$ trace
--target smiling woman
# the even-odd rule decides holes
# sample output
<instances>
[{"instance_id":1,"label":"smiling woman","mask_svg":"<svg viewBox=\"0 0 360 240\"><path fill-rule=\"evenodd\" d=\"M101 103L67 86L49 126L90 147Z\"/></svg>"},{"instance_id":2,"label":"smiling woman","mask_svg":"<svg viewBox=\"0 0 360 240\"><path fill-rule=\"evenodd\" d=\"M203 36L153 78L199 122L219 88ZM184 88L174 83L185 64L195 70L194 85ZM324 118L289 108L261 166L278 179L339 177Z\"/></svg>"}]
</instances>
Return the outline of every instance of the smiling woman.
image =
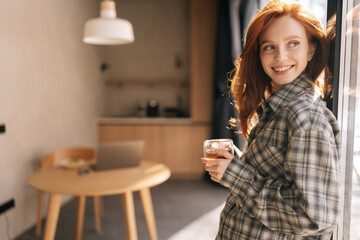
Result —
<instances>
[{"instance_id":1,"label":"smiling woman","mask_svg":"<svg viewBox=\"0 0 360 240\"><path fill-rule=\"evenodd\" d=\"M274 80L271 75L266 72L269 66L263 67L266 63L265 58L263 62L261 44L271 39L265 39L266 33L274 32L271 36L272 42L281 36L285 38L295 35L299 37L299 32L293 31L292 27L296 27L305 32L307 37L302 36L303 44L308 45L309 50L304 52L304 54L312 54L303 56L303 60L306 65L306 72L315 85L320 87L325 96L329 93L326 86L320 84L320 79L318 78L326 66L328 53L328 44L326 41L324 32L319 21L314 14L310 12L298 4L286 4L286 1L271 1L254 19L248 29L245 41L244 49L241 55L238 59L231 89L233 95L239 112L239 119L240 125L243 135L248 135L254 123L252 120L256 113L256 110L263 100L267 98L277 90L273 88ZM293 19L290 23L284 21L276 27L277 23L283 18ZM291 32L289 35L285 34L285 30ZM314 55L308 63L307 62L311 55ZM292 80L300 74L292 76ZM305 14L298 14L301 12Z\"/></svg>"},{"instance_id":2,"label":"smiling woman","mask_svg":"<svg viewBox=\"0 0 360 240\"><path fill-rule=\"evenodd\" d=\"M238 157L224 150L218 150L217 154L223 157L218 159L202 158L205 170L209 172L211 179L228 188L230 192L221 216L217 240L244 239L250 240L263 239L314 239L330 240L338 224L340 207L339 186L339 166L340 132L335 118L322 99L327 86L320 86L320 79L327 62L327 43L320 23L315 16L300 5L279 0L273 0L259 12L249 26L244 49L237 63L237 68L232 80L231 91L235 99L239 115L238 121L247 143L242 155Z\"/></svg>"}]
</instances>

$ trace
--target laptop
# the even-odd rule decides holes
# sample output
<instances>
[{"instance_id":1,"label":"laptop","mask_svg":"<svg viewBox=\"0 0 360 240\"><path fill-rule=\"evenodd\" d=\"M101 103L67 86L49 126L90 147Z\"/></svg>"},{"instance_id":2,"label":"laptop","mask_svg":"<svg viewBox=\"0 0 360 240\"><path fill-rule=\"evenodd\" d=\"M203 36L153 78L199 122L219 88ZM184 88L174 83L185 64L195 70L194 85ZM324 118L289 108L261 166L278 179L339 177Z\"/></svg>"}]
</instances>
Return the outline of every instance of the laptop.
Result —
<instances>
[{"instance_id":1,"label":"laptop","mask_svg":"<svg viewBox=\"0 0 360 240\"><path fill-rule=\"evenodd\" d=\"M143 153L145 144L145 140L133 140L129 141L123 141L106 143L102 143L98 145L98 155L97 164L93 167L95 171L102 170L106 170L119 168L132 167L139 165L143 157Z\"/></svg>"}]
</instances>

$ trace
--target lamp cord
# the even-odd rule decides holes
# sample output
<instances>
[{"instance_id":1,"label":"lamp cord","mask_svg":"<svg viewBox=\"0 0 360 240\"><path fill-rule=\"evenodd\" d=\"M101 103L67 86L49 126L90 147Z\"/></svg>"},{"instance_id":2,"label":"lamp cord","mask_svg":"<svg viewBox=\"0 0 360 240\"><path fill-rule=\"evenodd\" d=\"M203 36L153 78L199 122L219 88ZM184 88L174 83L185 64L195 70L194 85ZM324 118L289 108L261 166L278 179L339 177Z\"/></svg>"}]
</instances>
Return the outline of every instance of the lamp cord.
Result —
<instances>
[{"instance_id":1,"label":"lamp cord","mask_svg":"<svg viewBox=\"0 0 360 240\"><path fill-rule=\"evenodd\" d=\"M8 239L9 240L11 240L10 233L10 225L9 220L7 216L6 211L4 214L6 221L6 231Z\"/></svg>"}]
</instances>

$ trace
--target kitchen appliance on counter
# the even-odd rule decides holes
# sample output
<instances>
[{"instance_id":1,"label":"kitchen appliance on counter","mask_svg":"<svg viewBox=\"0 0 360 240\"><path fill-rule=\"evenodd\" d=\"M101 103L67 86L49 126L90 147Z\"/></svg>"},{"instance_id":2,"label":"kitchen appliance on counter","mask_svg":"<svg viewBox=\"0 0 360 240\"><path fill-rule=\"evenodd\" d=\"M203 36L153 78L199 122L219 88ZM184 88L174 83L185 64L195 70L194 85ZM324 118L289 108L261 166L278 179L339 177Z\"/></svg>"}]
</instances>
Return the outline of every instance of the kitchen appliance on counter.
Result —
<instances>
[{"instance_id":1,"label":"kitchen appliance on counter","mask_svg":"<svg viewBox=\"0 0 360 240\"><path fill-rule=\"evenodd\" d=\"M189 117L184 110L183 105L182 97L181 96L177 96L177 106L175 107L165 107L164 110L164 117L172 118L173 117L181 118L184 117Z\"/></svg>"},{"instance_id":2,"label":"kitchen appliance on counter","mask_svg":"<svg viewBox=\"0 0 360 240\"><path fill-rule=\"evenodd\" d=\"M138 117L142 118L147 116L147 105L146 101L142 101L137 105L137 109L136 113L137 117Z\"/></svg>"},{"instance_id":3,"label":"kitchen appliance on counter","mask_svg":"<svg viewBox=\"0 0 360 240\"><path fill-rule=\"evenodd\" d=\"M166 107L164 110L164 117L168 118L179 117L180 117L180 113L178 108L172 107Z\"/></svg>"},{"instance_id":4,"label":"kitchen appliance on counter","mask_svg":"<svg viewBox=\"0 0 360 240\"><path fill-rule=\"evenodd\" d=\"M150 117L159 117L159 104L157 100L153 99L149 101L147 107L147 116Z\"/></svg>"}]
</instances>

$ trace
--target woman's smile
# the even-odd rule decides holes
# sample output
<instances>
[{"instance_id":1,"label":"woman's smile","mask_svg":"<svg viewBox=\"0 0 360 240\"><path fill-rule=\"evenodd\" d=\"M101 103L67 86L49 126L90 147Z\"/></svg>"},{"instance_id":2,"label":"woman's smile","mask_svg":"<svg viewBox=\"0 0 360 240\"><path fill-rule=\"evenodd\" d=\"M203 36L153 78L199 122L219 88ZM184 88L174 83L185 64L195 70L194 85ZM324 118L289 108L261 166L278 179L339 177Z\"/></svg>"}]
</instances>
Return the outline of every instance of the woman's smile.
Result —
<instances>
[{"instance_id":1,"label":"woman's smile","mask_svg":"<svg viewBox=\"0 0 360 240\"><path fill-rule=\"evenodd\" d=\"M293 67L295 65L286 65L284 66L280 66L272 67L272 68L277 74L281 74L285 73Z\"/></svg>"}]
</instances>

